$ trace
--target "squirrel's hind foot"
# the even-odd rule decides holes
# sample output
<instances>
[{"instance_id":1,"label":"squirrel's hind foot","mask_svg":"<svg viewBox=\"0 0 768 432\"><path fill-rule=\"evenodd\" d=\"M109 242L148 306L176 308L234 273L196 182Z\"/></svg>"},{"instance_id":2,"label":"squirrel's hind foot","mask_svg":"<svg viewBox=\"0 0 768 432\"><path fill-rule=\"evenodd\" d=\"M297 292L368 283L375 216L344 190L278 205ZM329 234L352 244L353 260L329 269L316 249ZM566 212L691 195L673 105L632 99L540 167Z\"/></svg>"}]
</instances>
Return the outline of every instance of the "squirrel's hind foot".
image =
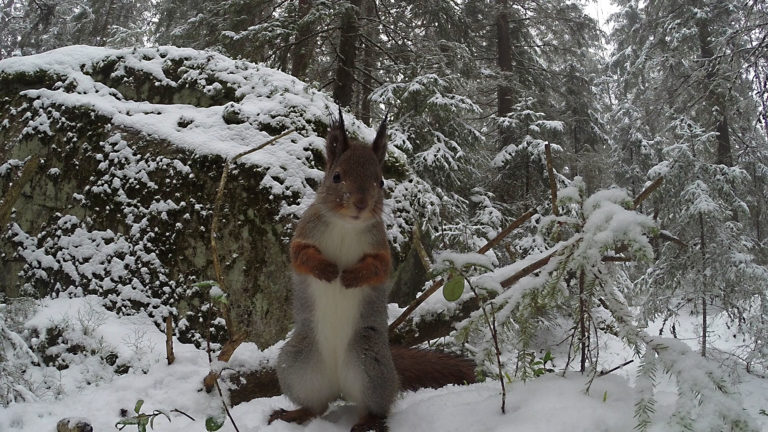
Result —
<instances>
[{"instance_id":1,"label":"squirrel's hind foot","mask_svg":"<svg viewBox=\"0 0 768 432\"><path fill-rule=\"evenodd\" d=\"M353 426L350 432L388 432L388 427L386 423L386 418L370 414L366 414Z\"/></svg>"},{"instance_id":2,"label":"squirrel's hind foot","mask_svg":"<svg viewBox=\"0 0 768 432\"><path fill-rule=\"evenodd\" d=\"M278 409L272 412L267 423L270 424L276 420L282 420L286 422L302 424L317 416L309 408L300 408L299 409L293 410Z\"/></svg>"}]
</instances>

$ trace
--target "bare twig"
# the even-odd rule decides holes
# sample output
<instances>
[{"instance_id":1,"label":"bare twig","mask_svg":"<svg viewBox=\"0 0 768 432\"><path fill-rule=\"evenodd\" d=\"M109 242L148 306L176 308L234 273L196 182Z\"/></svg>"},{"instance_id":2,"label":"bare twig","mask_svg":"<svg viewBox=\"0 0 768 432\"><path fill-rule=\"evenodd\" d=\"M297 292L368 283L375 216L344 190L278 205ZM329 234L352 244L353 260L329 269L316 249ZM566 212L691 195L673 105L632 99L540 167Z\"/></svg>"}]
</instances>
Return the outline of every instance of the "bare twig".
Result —
<instances>
[{"instance_id":1,"label":"bare twig","mask_svg":"<svg viewBox=\"0 0 768 432\"><path fill-rule=\"evenodd\" d=\"M567 371L572 360L572 356L575 337L579 327L575 325L572 327L572 331L569 337L565 339L570 339L569 346L566 362L562 372L562 376L565 377Z\"/></svg>"},{"instance_id":2,"label":"bare twig","mask_svg":"<svg viewBox=\"0 0 768 432\"><path fill-rule=\"evenodd\" d=\"M193 421L196 421L195 418L194 418L188 414L178 409L175 408L169 411L174 412L181 414L185 416Z\"/></svg>"},{"instance_id":3,"label":"bare twig","mask_svg":"<svg viewBox=\"0 0 768 432\"><path fill-rule=\"evenodd\" d=\"M261 149L294 132L292 128L270 139L258 146L235 155L231 160L225 162L215 201L210 232L210 239L214 270L219 288L226 294L227 290L223 278L217 245L216 236L224 191L231 165L239 159ZM225 322L230 335L216 358L224 362L228 361L235 350L247 337L246 332L240 330L232 319L227 305L223 303L219 306L224 316ZM229 418L237 432L239 431L228 409L218 382L219 373L211 369L203 381L206 391L210 392L215 385L222 399L222 403ZM209 362L213 363L210 348L210 334L208 334L207 342Z\"/></svg>"},{"instance_id":4,"label":"bare twig","mask_svg":"<svg viewBox=\"0 0 768 432\"><path fill-rule=\"evenodd\" d=\"M628 360L621 364L608 370L604 370L599 373L597 377L601 377L609 374L626 366L634 362L634 360Z\"/></svg>"},{"instance_id":5,"label":"bare twig","mask_svg":"<svg viewBox=\"0 0 768 432\"><path fill-rule=\"evenodd\" d=\"M501 360L501 355L496 324L496 315L491 304L491 319L485 307L485 303L480 296L474 286L466 275L462 272L461 274L480 305L481 310L485 321L489 328L494 345L499 380L501 387L502 393L501 412L505 415L506 395L506 391Z\"/></svg>"},{"instance_id":6,"label":"bare twig","mask_svg":"<svg viewBox=\"0 0 768 432\"><path fill-rule=\"evenodd\" d=\"M226 285L222 273L216 239L224 191L231 165L239 159L249 154L259 150L294 132L292 128L270 139L256 147L242 152L233 157L230 161L225 162L217 193L215 200L210 232L210 239L214 270L219 287L223 292L227 292ZM229 314L229 308L225 305L221 306L222 311L227 328L232 336L231 336L222 349L218 357L219 361L228 361L232 354L240 343L245 340L246 336L241 330L239 330ZM207 376L206 381L206 389L210 390L212 386Z\"/></svg>"},{"instance_id":7,"label":"bare twig","mask_svg":"<svg viewBox=\"0 0 768 432\"><path fill-rule=\"evenodd\" d=\"M606 255L601 258L602 263L603 262L631 262L633 258L617 255Z\"/></svg>"},{"instance_id":8,"label":"bare twig","mask_svg":"<svg viewBox=\"0 0 768 432\"><path fill-rule=\"evenodd\" d=\"M240 432L239 429L236 424L226 403L220 386L218 382L218 380L216 380L215 385L219 394L224 408L226 413L236 432Z\"/></svg>"}]
</instances>

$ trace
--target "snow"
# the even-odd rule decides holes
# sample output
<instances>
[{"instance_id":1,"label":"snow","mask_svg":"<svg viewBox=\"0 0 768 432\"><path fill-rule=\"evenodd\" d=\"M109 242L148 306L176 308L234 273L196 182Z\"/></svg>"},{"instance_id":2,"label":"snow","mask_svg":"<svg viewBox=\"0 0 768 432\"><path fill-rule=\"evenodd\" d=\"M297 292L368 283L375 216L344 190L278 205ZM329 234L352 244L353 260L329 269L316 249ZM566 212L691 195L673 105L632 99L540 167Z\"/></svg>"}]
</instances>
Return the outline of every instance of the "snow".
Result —
<instances>
[{"instance_id":1,"label":"snow","mask_svg":"<svg viewBox=\"0 0 768 432\"><path fill-rule=\"evenodd\" d=\"M244 157L241 162L262 167L267 173L262 184L277 198L300 196L300 205L284 205L283 214L299 214L315 196L306 179L320 180L322 173L311 167L311 149L322 151L325 139L314 134L313 125L326 123L337 108L329 97L291 76L273 69L242 61L233 60L215 53L172 47L117 50L84 46L69 46L37 55L0 60L0 74L47 72L63 80L52 88L30 89L21 93L35 100L35 107L41 111L37 116L28 120L28 133L51 133L45 109L53 105L68 107L86 107L110 119L112 124L141 132L202 155L215 154L230 158L271 138L265 130L295 129L293 133L279 140L273 145ZM203 84L205 92L214 93L228 86L233 88L237 101L223 105L206 107L169 103L156 103L128 99L117 91L97 81L90 73L95 66L106 61L117 61L115 77L138 72L151 76L158 87L176 88L188 82ZM367 142L373 139L375 132L351 116L345 116L347 131ZM175 81L167 76L163 68L176 59L186 61L179 72L182 76ZM245 121L241 124L227 124L223 117L226 110L235 110ZM402 152L392 150L389 156L402 159ZM0 170L8 170L4 163Z\"/></svg>"},{"instance_id":2,"label":"snow","mask_svg":"<svg viewBox=\"0 0 768 432\"><path fill-rule=\"evenodd\" d=\"M131 414L137 399L144 399L143 412L179 410L197 419L193 421L177 412L170 412L171 421L158 417L154 429L165 432L203 430L205 417L221 415L221 402L216 392L209 394L202 391L202 378L210 371L206 352L174 340L176 362L168 367L165 357L165 336L146 315L119 316L100 307L100 299L92 296L78 299L51 299L40 302L38 310L23 324L26 331L50 328L55 323L72 322L70 337L84 343L84 331L90 332L90 339L117 351L120 359L132 367L123 375L116 375L110 366L93 357L78 355L69 368L59 371L41 366L32 367L29 373L43 384L43 374L49 374L47 383L56 389L37 396L37 400L13 403L0 409L0 431L11 432L52 430L61 418L85 418L99 431L112 430L123 408ZM451 431L558 431L567 432L628 431L634 428L635 393L631 388L637 362L605 377L597 378L586 394L587 377L571 371L564 379L559 373L525 381L507 383L506 415L500 412L500 387L496 381L402 393L393 408L388 421L392 432L432 430ZM348 431L357 418L357 411L353 406L338 402L324 415L303 426L277 422L267 427L266 420L272 409L293 407L284 396L251 400L231 409L240 430L288 431ZM744 409L753 414L762 429L768 431L768 418L757 415L757 411L768 406L768 381L746 375L738 388L745 402ZM245 343L237 350L227 367L242 370L274 363L280 345L262 351L252 343ZM666 420L675 405L674 383L659 372L661 383L657 389L656 424L651 430L658 432L667 430ZM606 361L612 362L634 357L626 350ZM691 324L683 322L678 327L680 331L693 332ZM234 431L233 427L227 422L221 431ZM678 365L680 369L693 367L686 363Z\"/></svg>"},{"instance_id":3,"label":"snow","mask_svg":"<svg viewBox=\"0 0 768 432\"><path fill-rule=\"evenodd\" d=\"M322 152L324 148L323 132L317 130L339 111L329 96L284 73L264 66L229 58L213 52L167 46L163 47L119 50L85 46L68 46L37 55L0 60L0 74L29 73L47 73L61 80L50 88L30 89L22 93L32 99L38 114L28 116L26 133L50 134L50 119L46 113L50 107L85 107L109 119L112 125L137 131L201 155L218 155L229 158L265 142L281 131L291 129L295 131L266 148L248 155L237 161L266 173L260 184L280 206L279 218L299 216L315 197L311 184L321 181L323 174L315 165L313 152ZM157 88L172 93L182 86L203 88L203 92L212 95L228 90L233 92L236 100L225 104L205 107L176 103L154 103L142 100L133 100L97 80L93 71L101 65L115 62L112 79L134 74L150 76ZM404 206L403 200L419 196L428 198L433 194L429 185L407 172L404 181L387 181L387 190L395 189L385 205L398 219L417 220L416 214L425 208ZM398 166L407 167L404 154L398 147L411 148L406 136L395 129L387 157ZM376 132L348 114L344 114L347 133L366 142L371 142ZM131 149L121 149L119 132L114 139L102 144L112 157L139 163ZM407 237L413 226L389 220L387 225L389 239L397 248ZM129 172L117 173L122 183L147 175L144 168L136 164ZM0 165L0 176L22 164L18 161L8 161ZM164 70L179 60L182 64L172 79ZM231 124L223 117L234 111L243 123ZM101 185L106 193L110 187L119 198L121 184ZM177 166L178 174L190 174L189 167ZM451 142L446 141L442 149L452 155ZM419 190L407 191L412 185Z\"/></svg>"},{"instance_id":4,"label":"snow","mask_svg":"<svg viewBox=\"0 0 768 432\"><path fill-rule=\"evenodd\" d=\"M34 55L23 57L10 57L2 61L2 70L11 73L23 72L31 74L41 70L58 70L66 68L72 69L73 65L88 64L95 58L101 57L105 55L115 55L119 53L119 50L114 50L98 47L94 47L82 45L70 47L53 51L55 55L48 53Z\"/></svg>"},{"instance_id":5,"label":"snow","mask_svg":"<svg viewBox=\"0 0 768 432\"><path fill-rule=\"evenodd\" d=\"M460 269L469 266L477 266L485 268L492 268L494 263L493 258L490 256L472 252L473 253L462 253L451 251L442 251L434 255L435 265L432 270L435 272L440 272L452 267Z\"/></svg>"}]
</instances>

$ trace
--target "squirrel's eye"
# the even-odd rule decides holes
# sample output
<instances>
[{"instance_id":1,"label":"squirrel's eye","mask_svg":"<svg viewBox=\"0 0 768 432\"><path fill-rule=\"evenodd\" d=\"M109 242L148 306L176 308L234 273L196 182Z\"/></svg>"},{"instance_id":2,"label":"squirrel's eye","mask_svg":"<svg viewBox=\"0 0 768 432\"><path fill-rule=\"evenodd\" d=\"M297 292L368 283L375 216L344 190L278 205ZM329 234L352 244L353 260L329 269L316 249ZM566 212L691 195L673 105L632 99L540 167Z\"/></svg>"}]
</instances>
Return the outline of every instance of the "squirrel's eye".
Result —
<instances>
[{"instance_id":1,"label":"squirrel's eye","mask_svg":"<svg viewBox=\"0 0 768 432\"><path fill-rule=\"evenodd\" d=\"M332 178L333 182L336 183L340 183L341 181L341 176L339 172L335 172Z\"/></svg>"},{"instance_id":2,"label":"squirrel's eye","mask_svg":"<svg viewBox=\"0 0 768 432\"><path fill-rule=\"evenodd\" d=\"M382 188L384 187L384 182L382 178L379 182L379 187Z\"/></svg>"}]
</instances>

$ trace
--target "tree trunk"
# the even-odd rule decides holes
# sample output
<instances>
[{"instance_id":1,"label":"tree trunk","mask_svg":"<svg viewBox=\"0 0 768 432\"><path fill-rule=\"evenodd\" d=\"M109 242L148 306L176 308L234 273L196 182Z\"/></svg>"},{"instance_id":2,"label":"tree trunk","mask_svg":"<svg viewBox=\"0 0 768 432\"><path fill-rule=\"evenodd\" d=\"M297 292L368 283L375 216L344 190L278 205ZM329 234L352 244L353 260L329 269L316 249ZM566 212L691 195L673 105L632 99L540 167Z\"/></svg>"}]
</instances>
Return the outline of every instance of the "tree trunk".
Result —
<instances>
[{"instance_id":1,"label":"tree trunk","mask_svg":"<svg viewBox=\"0 0 768 432\"><path fill-rule=\"evenodd\" d=\"M701 356L706 358L707 336L707 307L706 296L702 296L701 300L702 308L702 329L701 352Z\"/></svg>"},{"instance_id":2,"label":"tree trunk","mask_svg":"<svg viewBox=\"0 0 768 432\"><path fill-rule=\"evenodd\" d=\"M753 69L752 73L758 88L757 91L761 106L761 110L759 115L761 119L764 133L768 139L768 82L765 81L768 79L768 73L765 78L761 77L763 73L760 65L756 62L752 67Z\"/></svg>"},{"instance_id":3,"label":"tree trunk","mask_svg":"<svg viewBox=\"0 0 768 432\"><path fill-rule=\"evenodd\" d=\"M712 39L708 20L705 17L697 21L697 27L701 56L705 63L706 73L705 75L706 79L705 85L707 86L708 98L712 107L717 109L717 116L715 130L717 133L716 163L728 166L732 166L733 164L727 117L727 107L725 96L718 87L717 80L717 68L714 60L715 54L712 45Z\"/></svg>"},{"instance_id":4,"label":"tree trunk","mask_svg":"<svg viewBox=\"0 0 768 432\"><path fill-rule=\"evenodd\" d=\"M761 226L762 214L765 204L760 200L754 204L754 208L750 212L753 216L756 238L758 244L762 244L763 240L763 235ZM756 163L752 165L753 174L752 177L755 186L754 190L759 192L765 190L765 186L763 185L760 177L757 172L757 165ZM766 131L768 131L767 127Z\"/></svg>"},{"instance_id":5,"label":"tree trunk","mask_svg":"<svg viewBox=\"0 0 768 432\"><path fill-rule=\"evenodd\" d=\"M717 136L717 156L716 163L728 166L733 166L733 161L731 153L731 146L728 127L727 114L725 110L724 103L722 103L720 109L720 117L716 128Z\"/></svg>"},{"instance_id":6,"label":"tree trunk","mask_svg":"<svg viewBox=\"0 0 768 432\"><path fill-rule=\"evenodd\" d=\"M373 73L375 66L374 47L369 43L365 43L363 50L363 59L362 64L364 75L361 83L360 106L360 119L366 124L371 126L371 103L370 96L373 90ZM375 20L368 20L369 24L362 30L367 38L373 40L377 37L378 27L371 23ZM366 17L375 17L375 0L365 0L365 4L364 13Z\"/></svg>"},{"instance_id":7,"label":"tree trunk","mask_svg":"<svg viewBox=\"0 0 768 432\"><path fill-rule=\"evenodd\" d=\"M37 18L24 32L19 41L18 46L23 55L27 55L39 52L42 47L41 40L42 36L46 34L51 26L56 13L56 2L48 3L44 1L33 2L38 9ZM32 15L31 8L25 12Z\"/></svg>"},{"instance_id":8,"label":"tree trunk","mask_svg":"<svg viewBox=\"0 0 768 432\"><path fill-rule=\"evenodd\" d=\"M500 81L497 90L497 114L500 119L511 113L514 103L513 89L507 82L508 76L512 71L512 48L508 14L507 12L507 0L497 0L498 12L496 18L497 62L500 72ZM502 149L512 143L512 134L510 128L505 126L501 125L499 129L500 140Z\"/></svg>"},{"instance_id":9,"label":"tree trunk","mask_svg":"<svg viewBox=\"0 0 768 432\"><path fill-rule=\"evenodd\" d=\"M94 21L94 24L91 30L90 41L89 43L96 46L104 46L106 42L107 36L112 18L114 4L114 0L109 0L104 6L102 10L98 10L98 4L94 10L94 14L102 21Z\"/></svg>"},{"instance_id":10,"label":"tree trunk","mask_svg":"<svg viewBox=\"0 0 768 432\"><path fill-rule=\"evenodd\" d=\"M583 374L586 370L587 352L588 348L587 337L586 312L585 275L585 271L581 269L579 276L579 317L580 339L580 372Z\"/></svg>"},{"instance_id":11,"label":"tree trunk","mask_svg":"<svg viewBox=\"0 0 768 432\"><path fill-rule=\"evenodd\" d=\"M314 29L313 23L308 21L307 18L313 6L313 0L298 0L297 20L298 24L293 46L291 69L291 74L297 78L304 79L313 55L317 36L313 36Z\"/></svg>"},{"instance_id":12,"label":"tree trunk","mask_svg":"<svg viewBox=\"0 0 768 432\"><path fill-rule=\"evenodd\" d=\"M363 0L350 0L349 5L343 13L341 21L337 60L337 65L333 93L333 97L340 106L349 107L353 99L353 88L355 80L354 71L356 59L359 34L358 16Z\"/></svg>"},{"instance_id":13,"label":"tree trunk","mask_svg":"<svg viewBox=\"0 0 768 432\"><path fill-rule=\"evenodd\" d=\"M0 28L6 28L10 19L11 15L11 11L16 0L6 0L3 2L2 11L4 13L0 13Z\"/></svg>"},{"instance_id":14,"label":"tree trunk","mask_svg":"<svg viewBox=\"0 0 768 432\"><path fill-rule=\"evenodd\" d=\"M707 314L706 291L708 289L706 281L706 269L705 234L703 218L703 214L699 213L700 237L700 248L702 260L702 266L703 290L701 300L702 312L702 325L701 348L701 356L706 358L707 334Z\"/></svg>"}]
</instances>

